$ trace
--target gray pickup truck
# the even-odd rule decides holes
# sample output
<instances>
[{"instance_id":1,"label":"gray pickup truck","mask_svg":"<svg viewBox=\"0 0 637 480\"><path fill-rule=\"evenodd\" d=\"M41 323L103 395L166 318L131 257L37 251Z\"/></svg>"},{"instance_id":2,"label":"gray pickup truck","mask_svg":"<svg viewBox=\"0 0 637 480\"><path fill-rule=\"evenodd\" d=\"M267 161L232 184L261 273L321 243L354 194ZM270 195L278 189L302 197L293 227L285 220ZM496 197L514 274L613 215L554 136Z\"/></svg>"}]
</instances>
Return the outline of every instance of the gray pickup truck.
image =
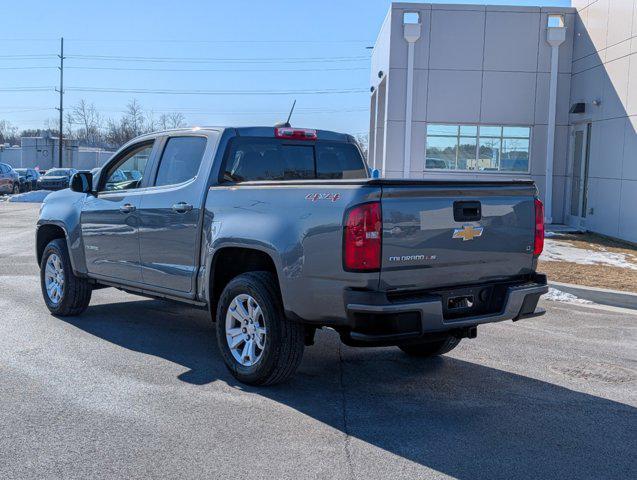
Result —
<instances>
[{"instance_id":1,"label":"gray pickup truck","mask_svg":"<svg viewBox=\"0 0 637 480\"><path fill-rule=\"evenodd\" d=\"M209 310L216 323L218 345L227 366L240 381L251 384L270 384L286 380L298 368L305 346L312 344L317 327L335 328L344 343L356 346L397 346L411 356L435 356L452 350L462 338L475 338L479 324L541 315L537 299L547 291L546 277L535 272L544 237L543 210L533 183L527 180L501 181L394 180L371 178L358 146L351 136L327 131L291 128L200 128L173 130L142 136L124 145L94 177L86 171L74 175L71 188L50 194L42 206L35 237L44 301L53 315L78 315L87 309L94 288L112 287L143 296L174 300Z\"/></svg>"}]
</instances>

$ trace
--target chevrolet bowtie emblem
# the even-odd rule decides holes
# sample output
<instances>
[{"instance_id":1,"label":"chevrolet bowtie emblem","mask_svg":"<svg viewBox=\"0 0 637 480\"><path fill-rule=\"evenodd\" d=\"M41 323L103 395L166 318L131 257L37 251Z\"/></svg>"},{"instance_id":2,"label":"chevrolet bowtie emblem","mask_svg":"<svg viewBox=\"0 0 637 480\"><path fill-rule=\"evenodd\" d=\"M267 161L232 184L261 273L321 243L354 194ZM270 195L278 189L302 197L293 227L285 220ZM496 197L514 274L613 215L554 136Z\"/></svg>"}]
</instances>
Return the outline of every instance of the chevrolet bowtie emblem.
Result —
<instances>
[{"instance_id":1,"label":"chevrolet bowtie emblem","mask_svg":"<svg viewBox=\"0 0 637 480\"><path fill-rule=\"evenodd\" d=\"M481 236L483 232L483 227L475 227L468 225L470 226L464 226L461 228L454 229L453 236L454 239L460 238L464 241L468 241Z\"/></svg>"}]
</instances>

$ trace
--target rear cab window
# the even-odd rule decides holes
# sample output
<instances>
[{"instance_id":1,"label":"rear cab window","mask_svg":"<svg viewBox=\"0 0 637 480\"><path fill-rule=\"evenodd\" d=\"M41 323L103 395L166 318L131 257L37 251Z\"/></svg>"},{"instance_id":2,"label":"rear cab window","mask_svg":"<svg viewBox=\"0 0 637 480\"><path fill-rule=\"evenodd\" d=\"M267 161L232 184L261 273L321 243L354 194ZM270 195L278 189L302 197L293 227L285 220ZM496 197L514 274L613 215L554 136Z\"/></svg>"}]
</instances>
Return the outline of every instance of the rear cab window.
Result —
<instances>
[{"instance_id":1,"label":"rear cab window","mask_svg":"<svg viewBox=\"0 0 637 480\"><path fill-rule=\"evenodd\" d=\"M363 159L357 147L351 143L324 141L309 142L305 141L294 141L271 138L245 137L235 137L230 143L222 171L223 181L237 183L249 181L278 181L324 179L352 179L367 178L367 170Z\"/></svg>"}]
</instances>

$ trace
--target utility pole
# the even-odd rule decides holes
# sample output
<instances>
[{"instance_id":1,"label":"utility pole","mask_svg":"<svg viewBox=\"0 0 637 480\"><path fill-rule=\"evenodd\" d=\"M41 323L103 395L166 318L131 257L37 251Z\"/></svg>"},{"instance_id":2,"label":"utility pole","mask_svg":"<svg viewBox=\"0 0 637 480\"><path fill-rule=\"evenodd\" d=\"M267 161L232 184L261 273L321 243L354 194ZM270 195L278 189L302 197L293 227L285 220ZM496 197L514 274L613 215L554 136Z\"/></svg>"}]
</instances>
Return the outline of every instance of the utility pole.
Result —
<instances>
[{"instance_id":1,"label":"utility pole","mask_svg":"<svg viewBox=\"0 0 637 480\"><path fill-rule=\"evenodd\" d=\"M59 167L62 168L63 158L63 96L64 92L63 87L63 81L64 55L64 41L62 36L60 39L60 53L58 56L60 59L60 66L58 67L60 71L60 86L58 91L59 93L59 142L58 159Z\"/></svg>"}]
</instances>

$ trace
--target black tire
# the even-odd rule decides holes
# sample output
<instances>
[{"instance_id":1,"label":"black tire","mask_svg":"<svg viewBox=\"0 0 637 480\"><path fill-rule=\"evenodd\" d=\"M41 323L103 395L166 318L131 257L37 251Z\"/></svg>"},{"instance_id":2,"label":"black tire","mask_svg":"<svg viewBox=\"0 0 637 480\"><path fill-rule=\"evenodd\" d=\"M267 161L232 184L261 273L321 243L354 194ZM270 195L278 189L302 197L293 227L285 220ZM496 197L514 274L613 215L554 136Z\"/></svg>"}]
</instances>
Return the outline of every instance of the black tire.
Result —
<instances>
[{"instance_id":1,"label":"black tire","mask_svg":"<svg viewBox=\"0 0 637 480\"><path fill-rule=\"evenodd\" d=\"M16 194L20 193L20 188L19 184L14 182L12 189L12 194Z\"/></svg>"},{"instance_id":2,"label":"black tire","mask_svg":"<svg viewBox=\"0 0 637 480\"><path fill-rule=\"evenodd\" d=\"M401 350L411 356L420 357L432 357L442 355L447 353L454 349L460 342L460 339L453 336L449 336L445 339L433 342L414 344L403 345L399 346Z\"/></svg>"},{"instance_id":3,"label":"black tire","mask_svg":"<svg viewBox=\"0 0 637 480\"><path fill-rule=\"evenodd\" d=\"M92 288L89 282L85 279L75 276L72 270L67 246L65 239L55 239L46 246L43 253L40 268L41 287L44 300L47 307L52 314L62 316L75 316L84 312L89 305L92 293ZM48 260L54 253L61 261L64 278L60 300L56 303L50 298L46 288L46 275L45 273Z\"/></svg>"},{"instance_id":4,"label":"black tire","mask_svg":"<svg viewBox=\"0 0 637 480\"><path fill-rule=\"evenodd\" d=\"M270 272L257 271L242 274L231 280L223 291L217 306L216 319L218 346L227 367L236 379L244 383L252 385L270 385L283 382L291 377L296 371L301 362L304 349L304 326L287 318L284 313L276 278ZM233 356L226 338L226 315L233 300L240 294L251 295L261 308L267 333L264 347L259 359L254 365L244 366Z\"/></svg>"}]
</instances>

